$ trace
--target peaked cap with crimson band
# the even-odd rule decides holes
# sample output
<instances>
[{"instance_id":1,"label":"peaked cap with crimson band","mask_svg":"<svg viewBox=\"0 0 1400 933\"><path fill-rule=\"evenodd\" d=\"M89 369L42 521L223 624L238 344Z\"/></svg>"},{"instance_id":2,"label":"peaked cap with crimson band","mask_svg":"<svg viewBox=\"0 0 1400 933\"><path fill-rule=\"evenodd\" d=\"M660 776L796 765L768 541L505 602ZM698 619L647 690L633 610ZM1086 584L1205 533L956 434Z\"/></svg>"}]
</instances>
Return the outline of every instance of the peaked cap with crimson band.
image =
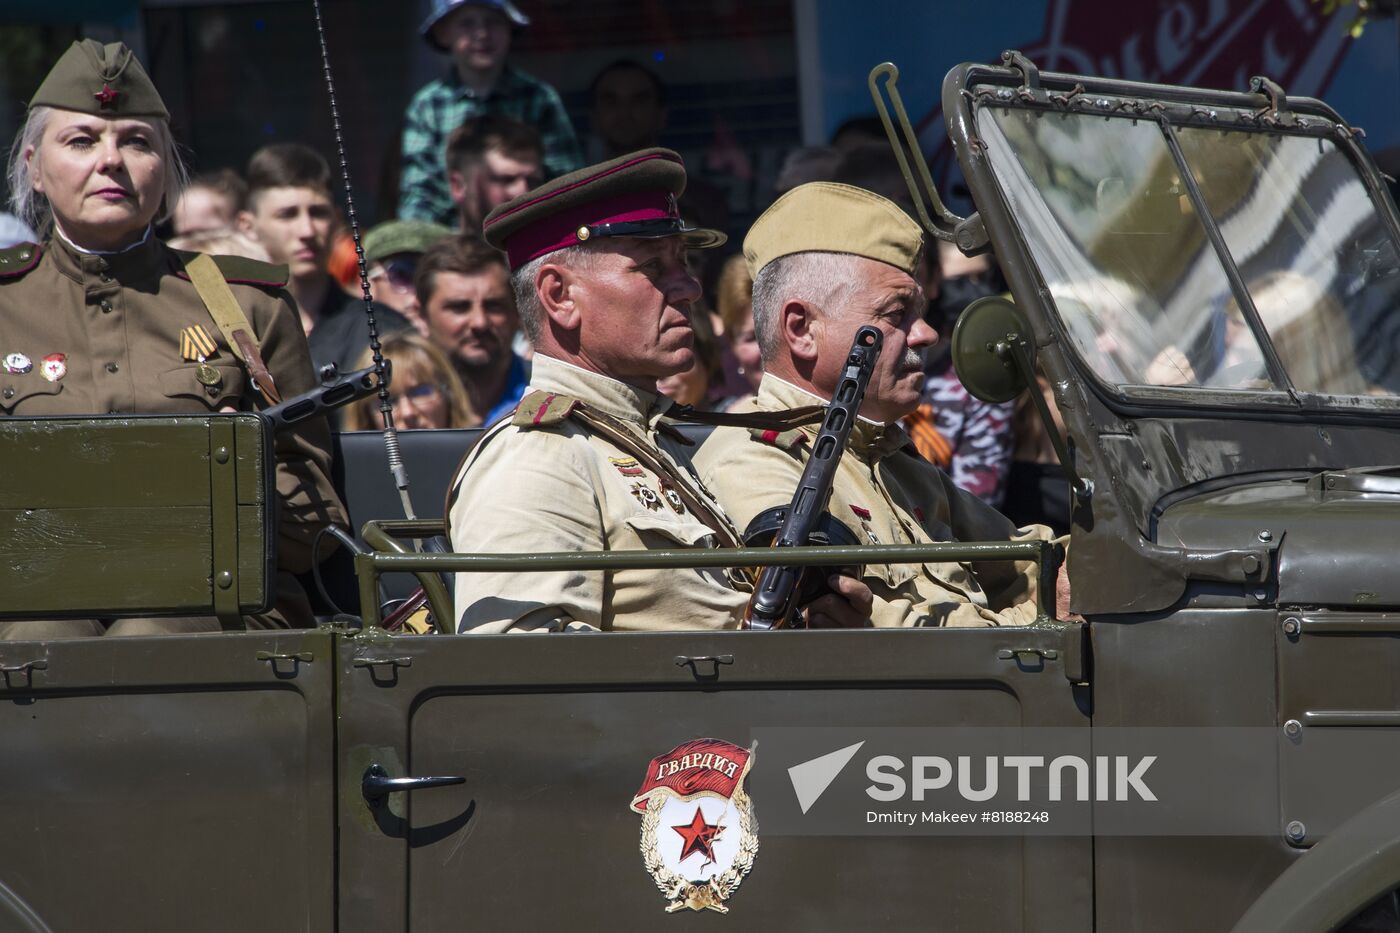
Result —
<instances>
[{"instance_id":1,"label":"peaked cap with crimson band","mask_svg":"<svg viewBox=\"0 0 1400 933\"><path fill-rule=\"evenodd\" d=\"M601 237L657 238L680 235L691 248L711 248L724 244L727 235L712 229L687 227L681 219L676 200L685 190L686 178L682 157L668 149L652 147L564 175L493 209L483 223L483 237L493 246L506 252L512 271L543 255Z\"/></svg>"},{"instance_id":2,"label":"peaked cap with crimson band","mask_svg":"<svg viewBox=\"0 0 1400 933\"><path fill-rule=\"evenodd\" d=\"M30 100L29 107L44 106L111 118L147 117L168 120L169 114L157 90L131 49L121 42L103 44L91 39L76 40L58 60Z\"/></svg>"}]
</instances>

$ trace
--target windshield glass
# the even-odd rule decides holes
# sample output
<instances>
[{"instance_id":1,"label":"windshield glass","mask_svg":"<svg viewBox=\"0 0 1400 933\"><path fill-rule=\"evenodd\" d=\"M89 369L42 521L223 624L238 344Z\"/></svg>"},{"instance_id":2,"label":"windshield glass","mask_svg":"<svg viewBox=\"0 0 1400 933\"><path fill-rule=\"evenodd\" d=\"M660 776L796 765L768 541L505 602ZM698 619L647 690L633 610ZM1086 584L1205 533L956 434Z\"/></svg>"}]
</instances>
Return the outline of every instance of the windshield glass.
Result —
<instances>
[{"instance_id":1,"label":"windshield glass","mask_svg":"<svg viewBox=\"0 0 1400 933\"><path fill-rule=\"evenodd\" d=\"M1226 275L1186 192L1160 129L1151 121L1129 121L1075 113L1044 113L1020 109L982 108L977 123L999 180L1072 340L1096 373L1111 384L1218 385L1213 360L1228 338L1241 354L1251 347L1256 359L1263 357L1247 327L1227 335L1224 308L1233 300Z\"/></svg>"},{"instance_id":2,"label":"windshield glass","mask_svg":"<svg viewBox=\"0 0 1400 933\"><path fill-rule=\"evenodd\" d=\"M1182 386L1229 390L1275 391L1260 346L1229 288L1225 271L1192 204L1158 124L1104 116L984 106L978 113L978 128L995 171L1072 341L1100 379L1121 385ZM1344 153L1329 140L1212 129L1178 128L1183 153L1295 389L1338 396L1388 395L1400 388L1400 321L1388 313L1400 289L1400 256L1360 177Z\"/></svg>"},{"instance_id":3,"label":"windshield glass","mask_svg":"<svg viewBox=\"0 0 1400 933\"><path fill-rule=\"evenodd\" d=\"M1177 129L1184 156L1199 178L1206 205L1217 222L1288 375L1299 391L1339 395L1392 394L1400 388L1399 321L1390 313L1400 295L1400 267L1395 245L1352 164L1331 140L1190 128Z\"/></svg>"}]
</instances>

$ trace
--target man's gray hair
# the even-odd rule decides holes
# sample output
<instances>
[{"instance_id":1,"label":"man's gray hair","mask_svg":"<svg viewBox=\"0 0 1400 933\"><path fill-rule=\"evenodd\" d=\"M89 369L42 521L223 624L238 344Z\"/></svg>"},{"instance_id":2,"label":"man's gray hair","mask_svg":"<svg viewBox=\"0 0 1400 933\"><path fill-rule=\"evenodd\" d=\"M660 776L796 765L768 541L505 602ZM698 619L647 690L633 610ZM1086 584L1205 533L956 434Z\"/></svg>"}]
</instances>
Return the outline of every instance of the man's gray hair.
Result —
<instances>
[{"instance_id":1,"label":"man's gray hair","mask_svg":"<svg viewBox=\"0 0 1400 933\"><path fill-rule=\"evenodd\" d=\"M43 238L50 232L53 219L48 199L33 189L33 170L41 157L43 136L55 108L40 105L30 110L12 148L6 175L11 195L11 211ZM150 119L154 134L153 144L164 165L163 197L156 221L166 220L189 182L188 171L179 154L167 121L160 119ZM33 160L25 160L25 153L32 146L34 150Z\"/></svg>"},{"instance_id":2,"label":"man's gray hair","mask_svg":"<svg viewBox=\"0 0 1400 933\"><path fill-rule=\"evenodd\" d=\"M575 269L588 268L593 255L590 244L578 244L548 253L532 260L512 272L510 277L521 328L532 345L537 345L543 331L545 314L535 287L536 277L542 265L549 263L563 265Z\"/></svg>"},{"instance_id":3,"label":"man's gray hair","mask_svg":"<svg viewBox=\"0 0 1400 933\"><path fill-rule=\"evenodd\" d=\"M752 307L756 338L765 364L775 358L782 344L779 329L780 312L786 303L794 299L808 302L824 310L838 308L853 279L845 268L853 257L847 254L825 251L810 251L790 254L771 261L761 269L753 284Z\"/></svg>"}]
</instances>

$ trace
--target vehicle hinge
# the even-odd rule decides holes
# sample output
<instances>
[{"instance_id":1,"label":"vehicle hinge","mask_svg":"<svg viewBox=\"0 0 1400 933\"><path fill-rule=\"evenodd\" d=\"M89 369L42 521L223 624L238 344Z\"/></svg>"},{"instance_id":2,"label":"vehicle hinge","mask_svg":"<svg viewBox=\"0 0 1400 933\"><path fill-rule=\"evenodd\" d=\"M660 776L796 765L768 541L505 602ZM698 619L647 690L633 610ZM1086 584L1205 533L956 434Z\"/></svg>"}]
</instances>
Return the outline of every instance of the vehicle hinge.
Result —
<instances>
[{"instance_id":1,"label":"vehicle hinge","mask_svg":"<svg viewBox=\"0 0 1400 933\"><path fill-rule=\"evenodd\" d=\"M1023 86L1032 91L1039 91L1041 86L1039 73L1038 69L1032 61L1019 50L1009 49L1001 52L1001 59L1004 65L1020 72L1023 79Z\"/></svg>"},{"instance_id":2,"label":"vehicle hinge","mask_svg":"<svg viewBox=\"0 0 1400 933\"><path fill-rule=\"evenodd\" d=\"M989 244L989 237L979 213L974 212L955 227L954 234L954 242L962 253L969 257L979 255L987 251Z\"/></svg>"},{"instance_id":3,"label":"vehicle hinge","mask_svg":"<svg viewBox=\"0 0 1400 933\"><path fill-rule=\"evenodd\" d=\"M1062 665L1066 680L1076 684L1087 684L1089 679L1089 662L1090 644L1088 623L1072 623L1065 626L1063 633Z\"/></svg>"}]
</instances>

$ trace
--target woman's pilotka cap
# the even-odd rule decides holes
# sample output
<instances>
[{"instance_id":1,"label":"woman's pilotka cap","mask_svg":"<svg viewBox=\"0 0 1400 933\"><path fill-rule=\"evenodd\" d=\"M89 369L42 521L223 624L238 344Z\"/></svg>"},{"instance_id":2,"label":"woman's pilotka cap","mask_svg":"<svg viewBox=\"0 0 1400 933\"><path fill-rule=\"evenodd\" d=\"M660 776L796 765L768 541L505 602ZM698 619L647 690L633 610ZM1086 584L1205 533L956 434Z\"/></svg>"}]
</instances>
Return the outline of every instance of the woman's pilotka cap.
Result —
<instances>
[{"instance_id":1,"label":"woman's pilotka cap","mask_svg":"<svg viewBox=\"0 0 1400 933\"><path fill-rule=\"evenodd\" d=\"M112 118L144 117L168 120L169 114L157 90L133 52L122 42L103 44L91 39L76 40L57 61L29 102L29 107L44 106Z\"/></svg>"},{"instance_id":2,"label":"woman's pilotka cap","mask_svg":"<svg viewBox=\"0 0 1400 933\"><path fill-rule=\"evenodd\" d=\"M483 224L483 236L489 244L506 252L512 270L548 253L604 237L656 238L681 235L690 248L712 248L723 244L727 238L721 231L685 226L676 201L685 189L686 179L682 157L668 149L652 147L558 177L490 211Z\"/></svg>"}]
</instances>

